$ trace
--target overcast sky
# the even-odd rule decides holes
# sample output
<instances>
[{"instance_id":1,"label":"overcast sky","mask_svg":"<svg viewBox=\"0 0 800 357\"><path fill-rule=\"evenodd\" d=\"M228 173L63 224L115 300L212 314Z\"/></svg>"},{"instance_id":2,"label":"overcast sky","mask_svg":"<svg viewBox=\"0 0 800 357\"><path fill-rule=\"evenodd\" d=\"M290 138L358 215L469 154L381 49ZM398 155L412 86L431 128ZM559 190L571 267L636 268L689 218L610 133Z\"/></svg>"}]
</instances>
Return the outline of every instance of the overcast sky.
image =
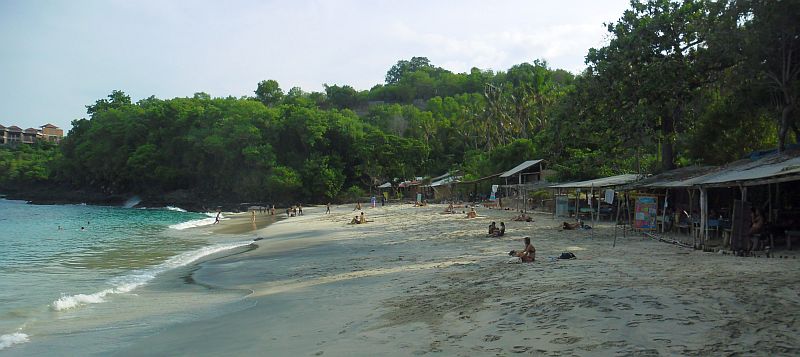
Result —
<instances>
[{"instance_id":1,"label":"overcast sky","mask_svg":"<svg viewBox=\"0 0 800 357\"><path fill-rule=\"evenodd\" d=\"M285 91L297 85L307 91L322 91L322 84L349 84L362 91L383 82L386 71L399 60L423 55L434 64L459 73L473 68L504 70L515 64L544 58L553 67L578 72L584 68L584 58L589 48L603 46L608 39L603 23L617 20L628 6L628 0L490 1L355 0L217 1L194 0L176 1L150 1L72 0L54 1L0 0L0 124L34 128L49 122L69 130L71 120L85 117L85 106L119 88L135 101L153 95L160 98L185 97L201 91L217 96L251 95L260 79L276 79Z\"/></svg>"}]
</instances>

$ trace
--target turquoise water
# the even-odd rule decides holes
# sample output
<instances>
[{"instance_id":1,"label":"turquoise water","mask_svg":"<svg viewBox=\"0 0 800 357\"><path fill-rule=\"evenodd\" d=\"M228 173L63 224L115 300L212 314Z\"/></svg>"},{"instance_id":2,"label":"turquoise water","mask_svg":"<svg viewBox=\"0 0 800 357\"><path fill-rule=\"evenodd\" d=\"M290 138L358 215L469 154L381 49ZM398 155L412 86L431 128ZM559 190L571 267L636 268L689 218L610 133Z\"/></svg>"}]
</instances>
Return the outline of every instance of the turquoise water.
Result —
<instances>
[{"instance_id":1,"label":"turquoise water","mask_svg":"<svg viewBox=\"0 0 800 357\"><path fill-rule=\"evenodd\" d=\"M30 205L23 202L0 199L0 350L35 339L36 330L46 325L50 330L57 330L53 325L64 324L91 313L91 307L118 302L149 283L159 274L188 264L206 255L247 244L241 241L223 242L215 241L209 232L193 228L211 223L214 219L205 214L186 212L177 208L143 209L78 205Z\"/></svg>"}]
</instances>

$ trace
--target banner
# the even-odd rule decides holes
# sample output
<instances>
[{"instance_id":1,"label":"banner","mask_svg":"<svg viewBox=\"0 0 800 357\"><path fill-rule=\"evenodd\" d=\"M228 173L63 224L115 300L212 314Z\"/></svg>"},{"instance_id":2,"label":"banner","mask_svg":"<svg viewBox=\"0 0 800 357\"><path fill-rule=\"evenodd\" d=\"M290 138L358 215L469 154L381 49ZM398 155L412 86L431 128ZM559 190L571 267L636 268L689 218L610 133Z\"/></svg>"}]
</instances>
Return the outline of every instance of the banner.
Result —
<instances>
[{"instance_id":1,"label":"banner","mask_svg":"<svg viewBox=\"0 0 800 357\"><path fill-rule=\"evenodd\" d=\"M653 230L657 229L656 223L657 213L657 197L653 196L638 196L635 204L634 229Z\"/></svg>"},{"instance_id":2,"label":"banner","mask_svg":"<svg viewBox=\"0 0 800 357\"><path fill-rule=\"evenodd\" d=\"M614 198L614 193L615 193L613 189L606 189L605 192L604 196L604 201L608 204L613 204Z\"/></svg>"}]
</instances>

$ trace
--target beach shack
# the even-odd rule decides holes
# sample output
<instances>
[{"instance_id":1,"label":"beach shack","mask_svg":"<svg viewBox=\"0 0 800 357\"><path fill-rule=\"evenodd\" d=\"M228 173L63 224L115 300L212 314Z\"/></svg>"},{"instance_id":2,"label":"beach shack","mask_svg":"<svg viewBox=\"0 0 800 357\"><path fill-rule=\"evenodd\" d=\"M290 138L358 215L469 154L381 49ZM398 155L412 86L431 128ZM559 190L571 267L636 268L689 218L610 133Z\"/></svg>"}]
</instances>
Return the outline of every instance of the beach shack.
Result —
<instances>
[{"instance_id":1,"label":"beach shack","mask_svg":"<svg viewBox=\"0 0 800 357\"><path fill-rule=\"evenodd\" d=\"M641 179L619 187L616 191L625 198L618 201L617 208L618 212L625 213L618 216L618 221L634 228L636 212L643 213L636 210L636 203L643 204L648 202L654 205L655 212L647 212L649 222L638 222L638 229L647 231L664 233L668 231L677 231L686 234L679 241L684 244L696 244L697 230L699 219L699 196L691 183L696 178L718 170L716 166L708 166L694 165L667 171ZM691 236L692 240L686 239Z\"/></svg>"},{"instance_id":2,"label":"beach shack","mask_svg":"<svg viewBox=\"0 0 800 357\"><path fill-rule=\"evenodd\" d=\"M774 248L778 244L790 249L793 242L800 238L800 189L797 184L800 179L800 150L778 153L774 151L758 153L747 158L716 167L710 166L697 166L673 170L641 180L623 188L637 200L641 197L651 197L654 204L654 210L647 212L657 212L649 217L652 225L641 226L636 217L631 218L635 228L651 233L666 235L673 231L691 233L691 246L708 250L722 248L737 251L748 251ZM763 212L765 226L759 233L751 234L751 209Z\"/></svg>"},{"instance_id":3,"label":"beach shack","mask_svg":"<svg viewBox=\"0 0 800 357\"><path fill-rule=\"evenodd\" d=\"M546 161L541 159L535 160L527 160L512 168L502 173L499 177L504 180L504 184L499 186L506 200L505 207L511 207L520 210L527 210L532 209L533 202L529 196L529 192L547 188L548 183L545 177L545 167Z\"/></svg>"},{"instance_id":4,"label":"beach shack","mask_svg":"<svg viewBox=\"0 0 800 357\"><path fill-rule=\"evenodd\" d=\"M700 218L699 227L702 237L703 248L718 246L729 248L734 251L744 251L761 250L768 246L774 248L776 243L785 243L786 249L791 249L792 242L800 238L800 194L797 183L800 179L800 150L793 150L782 153L772 152L754 154L749 158L732 163L712 173L696 178L694 184L698 188L700 199ZM764 216L765 227L756 234L750 234L751 220L750 220L751 208Z\"/></svg>"},{"instance_id":5,"label":"beach shack","mask_svg":"<svg viewBox=\"0 0 800 357\"><path fill-rule=\"evenodd\" d=\"M588 218L592 220L599 220L601 216L606 216L610 219L616 211L612 206L614 202L616 194L615 189L640 179L643 176L635 174L623 174L619 175L576 182L571 182L548 186L549 188L553 190L556 203L555 207L554 216L568 217L572 216L577 219L584 218ZM573 195L573 199L568 198L571 192Z\"/></svg>"},{"instance_id":6,"label":"beach shack","mask_svg":"<svg viewBox=\"0 0 800 357\"><path fill-rule=\"evenodd\" d=\"M462 176L458 175L458 171L451 173L447 173L430 179L430 183L422 186L426 193L426 197L432 198L436 201L455 200L455 185L462 180Z\"/></svg>"}]
</instances>

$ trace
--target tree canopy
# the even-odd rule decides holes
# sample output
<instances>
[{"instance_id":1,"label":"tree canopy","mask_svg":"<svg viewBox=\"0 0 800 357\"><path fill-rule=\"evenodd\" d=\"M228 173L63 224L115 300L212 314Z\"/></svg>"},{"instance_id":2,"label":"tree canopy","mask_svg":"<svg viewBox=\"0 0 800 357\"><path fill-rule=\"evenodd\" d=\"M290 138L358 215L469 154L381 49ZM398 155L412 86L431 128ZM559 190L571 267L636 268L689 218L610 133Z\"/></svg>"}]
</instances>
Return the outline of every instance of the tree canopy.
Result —
<instances>
[{"instance_id":1,"label":"tree canopy","mask_svg":"<svg viewBox=\"0 0 800 357\"><path fill-rule=\"evenodd\" d=\"M585 72L576 74L550 67L545 60L526 61L502 71L475 69L459 74L437 66L424 56L399 61L386 72L385 82L363 91L346 84L325 84L323 92L308 92L296 87L284 92L276 80L258 81L252 98L214 98L202 92L186 98L162 99L151 97L133 103L128 95L118 90L86 107L88 118L75 120L67 137L58 148L6 148L0 151L0 183L53 181L115 193L185 190L237 200L298 200L320 202L356 194L387 181L461 170L470 178L498 173L528 159L547 159L562 179L582 179L629 172L651 173L693 163L717 164L736 159L753 150L785 146L798 138L797 113L800 37L797 18L800 2L783 0L684 0L634 0L618 20L607 24L609 43L587 51Z\"/></svg>"}]
</instances>

